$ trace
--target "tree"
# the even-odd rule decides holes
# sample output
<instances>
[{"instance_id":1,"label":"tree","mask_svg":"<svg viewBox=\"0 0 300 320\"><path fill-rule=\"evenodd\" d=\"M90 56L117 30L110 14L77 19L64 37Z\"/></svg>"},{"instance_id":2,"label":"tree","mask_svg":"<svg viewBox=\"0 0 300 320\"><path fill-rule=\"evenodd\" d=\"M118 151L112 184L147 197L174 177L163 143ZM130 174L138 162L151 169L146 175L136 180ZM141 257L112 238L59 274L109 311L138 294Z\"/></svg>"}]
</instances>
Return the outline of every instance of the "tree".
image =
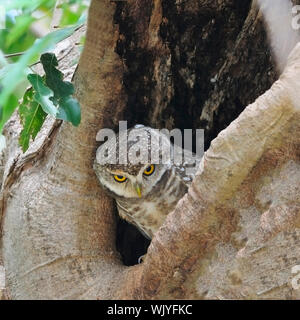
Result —
<instances>
[{"instance_id":1,"label":"tree","mask_svg":"<svg viewBox=\"0 0 300 320\"><path fill-rule=\"evenodd\" d=\"M78 129L58 120L48 119L41 132L26 153L22 154L14 142L17 136L18 120L11 120L7 128L7 136L11 135L11 142L6 158L2 190L2 260L6 270L8 296L15 299L66 298L90 299L131 298L135 299L182 298L229 298L248 299L278 298L299 299L299 291L292 289L292 267L300 264L299 175L299 121L300 45L296 46L283 73L275 84L276 72L270 55L259 11L247 1L243 3L227 0L217 3L204 1L107 1L93 0L90 7L85 46L74 79L76 95L82 106L82 120ZM156 127L205 128L207 150L192 186L151 242L145 261L141 264L129 267L123 264L116 249L116 221L113 202L101 190L92 169L97 145L95 138L98 130L103 127L116 128L122 118L132 124L140 122Z\"/></svg>"}]
</instances>

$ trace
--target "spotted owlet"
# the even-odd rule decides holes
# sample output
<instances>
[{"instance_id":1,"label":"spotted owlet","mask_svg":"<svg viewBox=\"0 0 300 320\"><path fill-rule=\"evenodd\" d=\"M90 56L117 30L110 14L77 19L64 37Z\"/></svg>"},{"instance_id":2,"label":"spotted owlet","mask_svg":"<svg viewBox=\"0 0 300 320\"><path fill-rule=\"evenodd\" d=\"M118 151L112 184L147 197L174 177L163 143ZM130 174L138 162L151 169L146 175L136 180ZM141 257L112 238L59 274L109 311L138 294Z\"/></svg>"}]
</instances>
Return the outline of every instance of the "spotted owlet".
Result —
<instances>
[{"instance_id":1,"label":"spotted owlet","mask_svg":"<svg viewBox=\"0 0 300 320\"><path fill-rule=\"evenodd\" d=\"M105 154L106 158L105 162L101 161L96 157L94 164L94 169L102 187L115 199L120 217L137 227L147 238L151 239L153 235L163 223L166 217L175 207L177 203L187 191L188 187L193 179L196 170L187 170L192 167L196 168L199 164L200 158L190 153L191 158L184 157L185 162L179 164L174 162L174 155L180 148L176 150L167 135L149 127L137 126L126 131L125 136L127 140L128 151L125 157L127 160L127 164L120 163L120 154L119 147L124 145L125 141L121 141L120 134L114 139L109 139L99 147L97 153ZM137 156L141 156L141 150L134 145L137 144L143 148L148 152L145 160L138 163L132 163L131 159ZM191 159L195 159L194 164L191 165ZM134 131L134 138L129 138ZM155 148L157 152L152 155ZM172 155L168 158L168 154ZM156 157L156 161L152 160Z\"/></svg>"}]
</instances>

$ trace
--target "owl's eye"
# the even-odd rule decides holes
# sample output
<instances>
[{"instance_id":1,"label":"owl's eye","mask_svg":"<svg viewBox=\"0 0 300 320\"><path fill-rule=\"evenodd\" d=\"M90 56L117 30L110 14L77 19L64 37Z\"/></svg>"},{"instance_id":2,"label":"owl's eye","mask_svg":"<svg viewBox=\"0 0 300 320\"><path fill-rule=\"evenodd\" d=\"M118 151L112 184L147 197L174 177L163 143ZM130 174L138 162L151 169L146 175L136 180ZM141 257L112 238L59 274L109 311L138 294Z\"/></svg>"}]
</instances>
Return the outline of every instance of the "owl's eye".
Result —
<instances>
[{"instance_id":1,"label":"owl's eye","mask_svg":"<svg viewBox=\"0 0 300 320\"><path fill-rule=\"evenodd\" d=\"M147 176L148 176L152 175L155 169L155 167L153 164L149 166L144 170L143 174Z\"/></svg>"},{"instance_id":2,"label":"owl's eye","mask_svg":"<svg viewBox=\"0 0 300 320\"><path fill-rule=\"evenodd\" d=\"M128 179L124 176L118 175L114 175L115 182L116 181L120 183L124 182Z\"/></svg>"}]
</instances>

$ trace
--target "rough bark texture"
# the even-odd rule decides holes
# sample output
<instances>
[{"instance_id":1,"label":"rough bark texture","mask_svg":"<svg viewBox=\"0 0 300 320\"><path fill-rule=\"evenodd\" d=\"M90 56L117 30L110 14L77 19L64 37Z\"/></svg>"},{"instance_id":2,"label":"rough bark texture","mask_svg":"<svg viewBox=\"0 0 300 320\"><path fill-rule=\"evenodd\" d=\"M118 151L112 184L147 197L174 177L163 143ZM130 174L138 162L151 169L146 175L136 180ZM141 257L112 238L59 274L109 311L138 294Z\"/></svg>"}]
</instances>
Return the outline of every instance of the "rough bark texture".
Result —
<instances>
[{"instance_id":1,"label":"rough bark texture","mask_svg":"<svg viewBox=\"0 0 300 320\"><path fill-rule=\"evenodd\" d=\"M6 268L7 294L12 299L122 298L141 299L150 298L237 299L272 298L299 299L300 292L291 287L292 267L300 264L300 140L300 95L300 45L295 49L283 74L270 90L264 93L276 79L260 15L250 1L174 1L153 0L117 2L93 0L90 9L86 42L75 77L76 93L82 105L82 123L78 129L58 122L48 124L24 156L12 144L4 172L2 192L2 262ZM146 259L142 265L126 267L116 249L116 222L113 202L104 195L92 170L92 164L97 146L95 138L100 127L116 128L119 120L128 120L129 124L142 123L156 127L205 128L207 150L192 186L151 242ZM129 254L126 230L118 245L123 255ZM8 132L14 132L12 123Z\"/></svg>"}]
</instances>

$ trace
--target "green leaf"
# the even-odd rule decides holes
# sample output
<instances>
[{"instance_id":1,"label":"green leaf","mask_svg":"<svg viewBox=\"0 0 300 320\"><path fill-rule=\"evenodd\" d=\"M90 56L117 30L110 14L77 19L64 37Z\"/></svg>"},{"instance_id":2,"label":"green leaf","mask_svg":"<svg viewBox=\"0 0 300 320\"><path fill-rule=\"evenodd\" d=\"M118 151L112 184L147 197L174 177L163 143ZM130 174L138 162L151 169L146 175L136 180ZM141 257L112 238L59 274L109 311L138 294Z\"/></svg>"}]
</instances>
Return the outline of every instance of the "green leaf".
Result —
<instances>
[{"instance_id":1,"label":"green leaf","mask_svg":"<svg viewBox=\"0 0 300 320\"><path fill-rule=\"evenodd\" d=\"M2 67L8 65L8 63L5 57L4 56L3 52L0 50L0 67Z\"/></svg>"},{"instance_id":2,"label":"green leaf","mask_svg":"<svg viewBox=\"0 0 300 320\"><path fill-rule=\"evenodd\" d=\"M39 103L34 100L34 95L33 88L29 88L24 94L23 101L19 107L19 111L21 122L23 126L23 130L21 132L19 140L19 144L20 144L24 153L29 147L30 137L34 140L37 134L40 130L45 120L47 115L44 111Z\"/></svg>"},{"instance_id":3,"label":"green leaf","mask_svg":"<svg viewBox=\"0 0 300 320\"><path fill-rule=\"evenodd\" d=\"M5 123L4 119L9 119L12 114L18 105L18 99L15 94L10 94L7 98L7 104L4 108L0 103L1 113L0 123ZM0 83L0 92L4 91L3 86L2 88Z\"/></svg>"},{"instance_id":4,"label":"green leaf","mask_svg":"<svg viewBox=\"0 0 300 320\"><path fill-rule=\"evenodd\" d=\"M41 56L40 60L43 66L44 70L46 74L46 83L49 88L54 92L54 95L55 99L66 97L73 94L74 92L74 88L71 82L63 81L63 76L62 72L57 69L58 63L56 56L52 53L46 53Z\"/></svg>"},{"instance_id":5,"label":"green leaf","mask_svg":"<svg viewBox=\"0 0 300 320\"><path fill-rule=\"evenodd\" d=\"M0 69L0 80L3 79L10 70L12 65L7 65L3 67Z\"/></svg>"},{"instance_id":6,"label":"green leaf","mask_svg":"<svg viewBox=\"0 0 300 320\"><path fill-rule=\"evenodd\" d=\"M28 32L29 27L34 20L35 20L33 17L29 16L20 16L16 18L16 23L9 33L6 40L6 46L9 46L18 40L26 31Z\"/></svg>"},{"instance_id":7,"label":"green leaf","mask_svg":"<svg viewBox=\"0 0 300 320\"><path fill-rule=\"evenodd\" d=\"M62 9L62 17L60 22L60 26L64 26L71 25L75 23L76 23L88 6L86 5L87 3L84 4L82 0L78 1L68 1L61 3L58 7Z\"/></svg>"},{"instance_id":8,"label":"green leaf","mask_svg":"<svg viewBox=\"0 0 300 320\"><path fill-rule=\"evenodd\" d=\"M64 26L71 25L77 22L77 21L80 16L80 14L78 14L72 11L69 4L65 3L64 2L61 6L61 7L63 10L62 18L60 22L60 26Z\"/></svg>"},{"instance_id":9,"label":"green leaf","mask_svg":"<svg viewBox=\"0 0 300 320\"><path fill-rule=\"evenodd\" d=\"M2 3L1 4L5 7L7 11L13 9L21 9L30 8L32 12L33 11L41 5L47 1L48 0L33 0L35 1L29 0L1 0Z\"/></svg>"},{"instance_id":10,"label":"green leaf","mask_svg":"<svg viewBox=\"0 0 300 320\"><path fill-rule=\"evenodd\" d=\"M80 106L77 100L71 97L65 97L60 100L59 106L60 106L58 115L57 116L58 119L61 119L66 121L70 121L74 126L78 126L80 124L81 118L81 113Z\"/></svg>"},{"instance_id":11,"label":"green leaf","mask_svg":"<svg viewBox=\"0 0 300 320\"><path fill-rule=\"evenodd\" d=\"M62 72L57 69L58 63L57 59L55 55L51 53L46 53L41 56L41 62L45 71L45 77L47 86L53 91L54 95L51 99L55 104L59 106L59 111L56 117L63 120L71 122L75 126L79 126L81 119L81 115L80 106L77 100L72 97L74 90L73 84L71 82L63 81L63 76Z\"/></svg>"},{"instance_id":12,"label":"green leaf","mask_svg":"<svg viewBox=\"0 0 300 320\"><path fill-rule=\"evenodd\" d=\"M40 76L36 74L29 74L27 78L32 85L35 91L35 93L33 97L36 102L39 103L45 112L52 115L56 117L58 111L51 98L54 96L53 91L46 86L44 85L43 78Z\"/></svg>"}]
</instances>

